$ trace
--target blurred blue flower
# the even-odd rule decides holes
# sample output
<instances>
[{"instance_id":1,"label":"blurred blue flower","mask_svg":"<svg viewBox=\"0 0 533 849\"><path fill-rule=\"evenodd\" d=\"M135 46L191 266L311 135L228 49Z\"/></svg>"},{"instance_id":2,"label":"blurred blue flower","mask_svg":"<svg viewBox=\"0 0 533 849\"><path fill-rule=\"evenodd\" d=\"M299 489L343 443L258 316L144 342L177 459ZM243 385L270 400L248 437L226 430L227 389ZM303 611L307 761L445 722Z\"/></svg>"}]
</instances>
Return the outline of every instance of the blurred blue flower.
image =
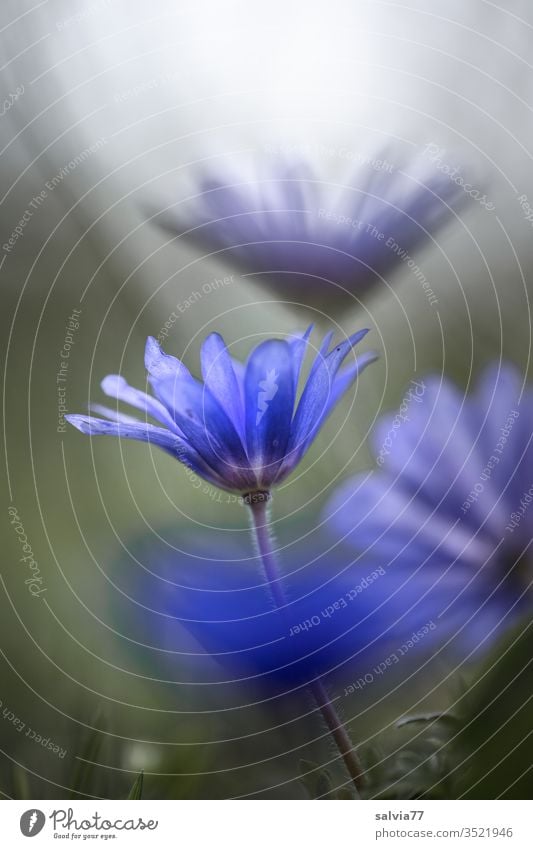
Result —
<instances>
[{"instance_id":1,"label":"blurred blue flower","mask_svg":"<svg viewBox=\"0 0 533 849\"><path fill-rule=\"evenodd\" d=\"M325 509L327 521L337 536L352 544L370 562L379 563L408 587L423 581L440 620L451 633L450 646L463 653L489 647L501 631L532 610L533 556L530 505L533 500L533 391L525 389L520 373L511 365L494 365L483 373L475 394L466 397L447 380L434 377L412 382L398 414L385 416L374 431L373 445L380 470L351 478L338 489ZM450 599L450 581L455 588Z\"/></svg>"},{"instance_id":2,"label":"blurred blue flower","mask_svg":"<svg viewBox=\"0 0 533 849\"><path fill-rule=\"evenodd\" d=\"M345 186L323 181L306 164L282 165L265 179L247 183L242 179L205 174L198 179L198 197L181 212L163 212L156 219L166 230L192 243L203 252L230 261L245 274L255 274L283 300L324 308L328 313L336 307L354 303L393 269L411 261L411 254L437 231L466 196L457 184L425 163L411 162L401 171L385 159L374 159L358 167Z\"/></svg>"},{"instance_id":3,"label":"blurred blue flower","mask_svg":"<svg viewBox=\"0 0 533 849\"><path fill-rule=\"evenodd\" d=\"M291 473L308 449L334 407L366 366L377 357L372 353L364 353L341 371L342 363L368 331L363 329L330 349L332 333L326 335L302 386L300 398L296 401L304 356L309 346L310 327L305 333L292 336L288 340L270 339L259 344L251 353L245 365L233 360L221 336L214 332L204 341L201 351L202 381L196 380L179 360L164 353L155 339L149 336L146 347L145 363L155 398L130 386L121 375L109 375L102 383L103 392L117 401L123 401L158 421L163 428L98 405L92 408L108 418L102 419L89 415L66 415L66 420L88 435L109 435L149 442L163 448L203 478L220 488L245 495L268 491Z\"/></svg>"},{"instance_id":4,"label":"blurred blue flower","mask_svg":"<svg viewBox=\"0 0 533 849\"><path fill-rule=\"evenodd\" d=\"M152 647L147 660L152 671L163 668L183 680L187 665L192 683L241 684L279 694L304 686L318 676L347 687L361 677L366 687L397 667L405 677L407 663L419 656L419 650L429 651L441 636L434 620L434 603L423 600L429 585L423 574L416 587L403 590L393 574L354 559L346 549L329 547L316 533L279 551L287 604L277 609L264 578L259 558L247 556L245 547L228 538L230 533L202 528L201 532L179 531L179 550L174 551L150 539L134 552L141 569L128 567L128 594L135 606L128 611L136 641ZM201 654L184 637L184 628L208 654Z\"/></svg>"}]
</instances>

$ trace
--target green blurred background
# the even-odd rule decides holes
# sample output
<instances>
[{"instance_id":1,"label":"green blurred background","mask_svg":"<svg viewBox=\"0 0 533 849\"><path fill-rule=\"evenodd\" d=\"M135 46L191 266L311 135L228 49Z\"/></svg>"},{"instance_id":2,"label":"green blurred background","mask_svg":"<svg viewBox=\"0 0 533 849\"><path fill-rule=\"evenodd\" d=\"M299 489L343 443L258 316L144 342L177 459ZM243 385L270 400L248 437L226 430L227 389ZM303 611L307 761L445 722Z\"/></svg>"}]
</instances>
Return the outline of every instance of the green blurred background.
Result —
<instances>
[{"instance_id":1,"label":"green blurred background","mask_svg":"<svg viewBox=\"0 0 533 849\"><path fill-rule=\"evenodd\" d=\"M274 146L313 146L312 161L324 180L349 181L351 163L341 151L366 152L387 145L392 155L422 157L425 144L436 143L496 204L491 214L473 201L415 257L438 297L438 310L431 307L409 269L402 267L369 299L337 317L340 332L370 326L368 346L380 351L380 360L337 411L296 476L277 492L273 507L277 535L289 541L312 527L335 481L372 463L365 439L378 414L398 404L410 379L436 369L468 387L483 364L502 355L529 371L532 238L519 197L533 197L530 141L533 109L530 40L533 12L526 0L512 0L503 11L484 2L391 3L218 3L124 2L53 2L38 6L6 0L2 6L4 96L23 90L0 118L2 246L29 207L33 212L14 248L1 254L1 338L4 369L4 496L0 698L2 702L0 788L5 796L64 797L73 789L97 796L126 796L139 770L146 770L145 792L154 797L213 797L250 794L304 798L298 778L298 756L323 761L332 755L320 733L260 706L250 711L199 713L200 695L193 688L149 680L145 660L134 650L132 625L123 614L139 567L130 553L141 539L155 533L178 540L181 528L219 527L246 540L246 519L240 507L195 489L180 466L147 446L83 438L72 429L58 433L57 375L69 315L81 309L68 364L66 400L69 412L84 412L90 399L100 400L99 380L109 372L122 372L133 385L144 386L143 349L147 334L157 335L173 310L203 286L211 290L182 313L165 345L197 373L199 345L209 331L218 330L243 356L257 337L305 328L311 314L302 308L289 311L255 281L169 237L148 220L153 211L193 195L198 162L235 170L275 167ZM355 739L375 739L413 703L413 692L401 692L375 709L364 701L345 708ZM39 599L29 595L19 544L6 509L15 504L47 590ZM444 672L434 669L434 680L419 681L420 710L436 710L456 698L452 685L426 695ZM18 730L10 713L67 752L61 758ZM86 150L92 151L50 191L45 184ZM77 756L105 765L83 773ZM252 735L246 746L230 742L248 729ZM33 209L31 199L45 191L42 203ZM297 754L278 755L302 744ZM229 285L213 283L232 274Z\"/></svg>"}]
</instances>

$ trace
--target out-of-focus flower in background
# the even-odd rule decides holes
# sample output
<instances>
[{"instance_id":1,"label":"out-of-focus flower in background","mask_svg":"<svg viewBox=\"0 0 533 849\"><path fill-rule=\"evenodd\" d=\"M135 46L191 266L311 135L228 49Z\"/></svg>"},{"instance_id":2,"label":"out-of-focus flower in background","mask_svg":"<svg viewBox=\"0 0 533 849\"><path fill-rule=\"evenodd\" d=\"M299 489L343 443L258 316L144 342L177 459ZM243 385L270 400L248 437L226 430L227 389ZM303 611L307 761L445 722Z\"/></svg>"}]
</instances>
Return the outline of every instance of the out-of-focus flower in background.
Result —
<instances>
[{"instance_id":1,"label":"out-of-focus flower in background","mask_svg":"<svg viewBox=\"0 0 533 849\"><path fill-rule=\"evenodd\" d=\"M326 541L313 531L313 539L294 543L279 552L286 605L276 609L262 572L260 559L248 555L246 544L241 545L226 534L205 528L201 534L184 531L179 534L180 550L172 551L169 546L150 537L133 549L139 565L131 575L126 593L133 602L125 615L130 621L129 631L141 644L153 647L149 659L152 674L185 678L187 669L192 684L241 685L273 695L291 694L320 676L332 685L347 687L361 677L363 687L385 676L389 687L396 668L403 679L410 664L431 653L444 636L436 620L435 598L428 597L431 577L423 574L416 583L402 585L393 571L353 558L349 550L340 546L328 549ZM184 628L200 645L207 654L197 653L184 636ZM453 599L450 583L447 600Z\"/></svg>"},{"instance_id":2,"label":"out-of-focus flower in background","mask_svg":"<svg viewBox=\"0 0 533 849\"><path fill-rule=\"evenodd\" d=\"M531 584L533 576L531 517L527 514L533 501L533 451L531 425L533 414L533 391L525 389L523 379L514 366L498 364L486 369L474 394L466 397L449 381L434 376L413 383L399 413L384 417L374 431L373 445L380 470L358 476L343 483L331 499L326 510L327 519L338 537L353 544L368 562L378 562L409 584L423 581L432 596L439 600L439 621L453 620L459 624L451 644L461 655L490 647L501 632L532 610ZM449 599L449 581L457 588L455 598Z\"/></svg>"},{"instance_id":3,"label":"out-of-focus flower in background","mask_svg":"<svg viewBox=\"0 0 533 849\"><path fill-rule=\"evenodd\" d=\"M450 178L434 169L427 161L408 161L400 168L388 158L390 151L383 151L372 157L365 157L344 185L324 180L308 164L281 164L264 178L257 177L248 181L228 174L204 173L197 177L198 196L177 209L170 207L155 219L168 231L192 243L203 252L231 263L247 275L253 275L282 300L310 306L330 314L343 307L357 305L360 299L379 284L388 285L387 277L396 267L413 262L411 254L432 237L466 198L465 192Z\"/></svg>"},{"instance_id":4,"label":"out-of-focus flower in background","mask_svg":"<svg viewBox=\"0 0 533 849\"><path fill-rule=\"evenodd\" d=\"M359 331L330 349L332 333L326 335L315 357L297 403L297 393L304 357L310 345L311 327L305 333L292 336L287 340L269 339L256 346L245 364L233 360L220 334L212 333L204 341L201 352L202 382L194 378L180 360L164 353L153 336L147 339L145 363L156 398L130 387L121 375L108 375L101 384L106 395L140 409L145 417L143 421L99 405L94 409L109 418L100 419L90 415L66 415L66 420L88 435L111 435L152 443L164 449L201 477L218 487L244 495L266 490L285 479L294 469L310 446L328 416L364 368L376 359L375 353L366 352L340 371L342 364L368 331ZM146 419L147 415L156 419L163 427L152 425Z\"/></svg>"}]
</instances>

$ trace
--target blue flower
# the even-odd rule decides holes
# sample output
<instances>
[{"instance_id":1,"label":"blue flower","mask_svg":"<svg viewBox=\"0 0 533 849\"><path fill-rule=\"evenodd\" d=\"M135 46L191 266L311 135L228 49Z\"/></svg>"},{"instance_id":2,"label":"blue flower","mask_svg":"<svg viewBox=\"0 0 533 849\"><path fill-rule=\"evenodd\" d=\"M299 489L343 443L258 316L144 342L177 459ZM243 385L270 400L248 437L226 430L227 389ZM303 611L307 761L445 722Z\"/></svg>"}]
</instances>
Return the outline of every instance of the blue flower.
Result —
<instances>
[{"instance_id":1,"label":"blue flower","mask_svg":"<svg viewBox=\"0 0 533 849\"><path fill-rule=\"evenodd\" d=\"M396 574L398 582L408 588L423 580L428 587L426 601L432 598L441 626L449 631L450 647L469 654L488 647L500 633L532 610L533 553L532 549L533 489L533 391L525 389L520 374L509 364L489 367L479 381L476 393L466 397L448 381L435 377L412 382L398 414L384 417L374 432L373 445L380 469L348 480L337 490L326 509L327 521L338 536L353 545L362 556Z\"/></svg>"},{"instance_id":2,"label":"blue flower","mask_svg":"<svg viewBox=\"0 0 533 849\"><path fill-rule=\"evenodd\" d=\"M168 231L190 241L203 252L230 261L245 274L254 274L285 300L321 307L327 310L355 302L395 268L410 262L412 253L438 230L465 197L464 192L446 176L413 163L411 174L395 168L385 160L375 160L358 168L346 185L332 184L322 180L306 165L285 165L262 180L252 183L230 176L202 175L198 181L198 197L181 213L160 213L157 220Z\"/></svg>"},{"instance_id":3,"label":"blue flower","mask_svg":"<svg viewBox=\"0 0 533 849\"><path fill-rule=\"evenodd\" d=\"M368 331L363 329L330 349L332 334L327 334L314 359L297 402L297 392L311 328L304 333L292 336L288 340L272 339L260 343L252 352L244 365L232 359L221 336L214 332L203 343L201 353L202 381L196 380L179 360L164 353L155 339L149 337L146 345L145 364L155 397L133 388L119 375L109 375L102 383L103 392L117 401L123 401L144 413L144 421L99 405L92 408L108 418L102 419L89 415L68 415L66 420L88 435L109 435L149 442L162 448L216 487L246 495L257 492L267 492L292 472L308 449L331 411L367 365L376 358L372 352L355 357L354 348ZM342 365L351 352L354 360L342 370ZM156 420L160 425L148 423L147 415Z\"/></svg>"},{"instance_id":4,"label":"blue flower","mask_svg":"<svg viewBox=\"0 0 533 849\"><path fill-rule=\"evenodd\" d=\"M358 690L382 680L385 672L389 683L396 668L405 677L408 663L420 658L420 650L430 650L439 635L433 619L434 609L421 598L429 585L417 587L417 594L397 592L397 580L384 570L361 562L340 546L333 547L316 532L306 535L308 539L282 546L279 554L287 603L280 609L275 606L258 557L248 555L246 546L227 538L230 534L203 528L201 533L181 528L175 547L149 540L133 547L136 568L132 576L131 562L124 571L127 583L126 594L133 604L126 609L129 638L150 649L145 660L152 672L193 683L239 684L280 695L301 688L319 676L337 685L348 686L362 677ZM412 640L408 658L401 657L402 646ZM184 636L186 631L193 636L204 652ZM410 603L414 609L406 616Z\"/></svg>"}]
</instances>

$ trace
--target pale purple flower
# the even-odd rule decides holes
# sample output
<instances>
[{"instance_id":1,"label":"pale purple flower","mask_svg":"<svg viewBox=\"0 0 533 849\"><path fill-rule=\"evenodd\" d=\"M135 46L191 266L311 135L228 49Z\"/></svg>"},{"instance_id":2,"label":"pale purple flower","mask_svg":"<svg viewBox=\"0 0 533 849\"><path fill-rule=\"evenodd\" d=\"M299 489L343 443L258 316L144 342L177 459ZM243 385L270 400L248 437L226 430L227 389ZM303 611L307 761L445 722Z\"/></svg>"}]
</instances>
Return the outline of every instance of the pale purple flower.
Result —
<instances>
[{"instance_id":1,"label":"pale purple flower","mask_svg":"<svg viewBox=\"0 0 533 849\"><path fill-rule=\"evenodd\" d=\"M411 261L413 252L430 239L451 215L453 210L465 196L457 184L425 163L423 167L414 161L401 170L382 159L359 166L345 183L326 181L304 164L290 165L282 163L264 179L247 180L231 174L203 173L197 178L198 195L189 202L162 212L156 219L166 230L190 242L205 254L231 263L245 275L254 275L283 300L317 306L329 311L357 300L397 268Z\"/></svg>"},{"instance_id":2,"label":"pale purple flower","mask_svg":"<svg viewBox=\"0 0 533 849\"><path fill-rule=\"evenodd\" d=\"M432 599L443 632L447 628L453 647L470 652L491 644L497 635L533 610L532 584L533 580L533 391L524 387L523 378L512 365L495 365L484 372L474 394L466 395L445 379L430 377L413 384L402 413L385 416L374 431L373 444L380 469L351 478L340 486L326 508L327 521L337 536L351 543L369 564L375 562L394 575L401 585L417 587L423 578L426 602Z\"/></svg>"}]
</instances>

